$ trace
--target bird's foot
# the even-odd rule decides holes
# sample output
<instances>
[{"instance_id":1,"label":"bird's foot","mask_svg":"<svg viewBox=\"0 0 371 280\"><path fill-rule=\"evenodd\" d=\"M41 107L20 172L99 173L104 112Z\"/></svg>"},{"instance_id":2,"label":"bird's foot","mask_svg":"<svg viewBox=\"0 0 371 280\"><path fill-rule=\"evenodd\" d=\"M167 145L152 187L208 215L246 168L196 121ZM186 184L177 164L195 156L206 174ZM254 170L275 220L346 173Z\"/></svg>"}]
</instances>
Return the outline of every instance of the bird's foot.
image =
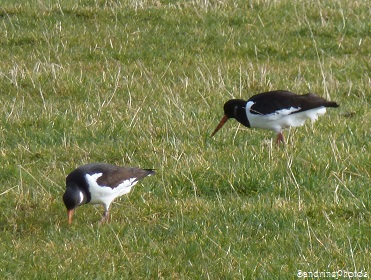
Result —
<instances>
[{"instance_id":1,"label":"bird's foot","mask_svg":"<svg viewBox=\"0 0 371 280\"><path fill-rule=\"evenodd\" d=\"M278 145L282 143L284 146L285 144L285 142L283 134L281 133L282 132L278 133L276 141L277 146Z\"/></svg>"},{"instance_id":2,"label":"bird's foot","mask_svg":"<svg viewBox=\"0 0 371 280\"><path fill-rule=\"evenodd\" d=\"M109 211L105 211L103 216L100 222L99 221L99 225L101 225L105 223L108 223L110 219Z\"/></svg>"}]
</instances>

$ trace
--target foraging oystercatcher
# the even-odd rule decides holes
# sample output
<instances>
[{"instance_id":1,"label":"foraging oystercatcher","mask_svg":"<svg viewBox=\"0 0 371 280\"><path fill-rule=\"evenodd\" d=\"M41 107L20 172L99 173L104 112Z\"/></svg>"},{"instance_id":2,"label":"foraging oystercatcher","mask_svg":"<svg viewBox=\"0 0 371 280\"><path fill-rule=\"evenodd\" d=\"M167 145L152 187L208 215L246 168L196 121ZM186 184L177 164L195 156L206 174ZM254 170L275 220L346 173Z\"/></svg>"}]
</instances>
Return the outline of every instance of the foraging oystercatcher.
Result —
<instances>
[{"instance_id":1,"label":"foraging oystercatcher","mask_svg":"<svg viewBox=\"0 0 371 280\"><path fill-rule=\"evenodd\" d=\"M67 209L68 217L68 223L71 224L74 211L78 206L85 204L101 204L105 207L105 211L101 221L101 223L109 220L109 208L111 203L115 198L123 195L129 193L134 185L142 178L153 175L156 172L152 169L145 169L129 167L120 167L115 165L103 163L91 163L79 167L70 173L66 178L66 190L63 196L64 203Z\"/></svg>"},{"instance_id":2,"label":"foraging oystercatcher","mask_svg":"<svg viewBox=\"0 0 371 280\"><path fill-rule=\"evenodd\" d=\"M318 95L311 93L302 95L298 95L289 91L279 90L261 93L253 96L246 101L239 99L231 99L224 104L224 115L220 122L211 135L212 138L229 118L234 118L246 127L256 128L260 128L274 131L278 134L276 143L284 142L284 138L282 132L283 129L290 127L302 126L308 118L314 121L321 115L325 114L327 107L340 107L336 102L328 101Z\"/></svg>"}]
</instances>

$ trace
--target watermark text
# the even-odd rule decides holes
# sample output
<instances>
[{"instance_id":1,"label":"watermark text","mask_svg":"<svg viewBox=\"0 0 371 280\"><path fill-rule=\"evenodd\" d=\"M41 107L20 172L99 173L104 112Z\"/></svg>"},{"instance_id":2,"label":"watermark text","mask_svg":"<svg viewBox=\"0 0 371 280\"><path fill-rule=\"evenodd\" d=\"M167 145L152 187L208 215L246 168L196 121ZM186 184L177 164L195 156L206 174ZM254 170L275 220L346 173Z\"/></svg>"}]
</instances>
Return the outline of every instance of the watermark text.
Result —
<instances>
[{"instance_id":1,"label":"watermark text","mask_svg":"<svg viewBox=\"0 0 371 280\"><path fill-rule=\"evenodd\" d=\"M367 271L359 270L361 271L353 271L342 269L335 271L318 271L320 270L308 271L298 270L297 273L297 277L300 278L327 278L340 279L345 278L356 279L360 278L361 279L368 278L368 274Z\"/></svg>"}]
</instances>

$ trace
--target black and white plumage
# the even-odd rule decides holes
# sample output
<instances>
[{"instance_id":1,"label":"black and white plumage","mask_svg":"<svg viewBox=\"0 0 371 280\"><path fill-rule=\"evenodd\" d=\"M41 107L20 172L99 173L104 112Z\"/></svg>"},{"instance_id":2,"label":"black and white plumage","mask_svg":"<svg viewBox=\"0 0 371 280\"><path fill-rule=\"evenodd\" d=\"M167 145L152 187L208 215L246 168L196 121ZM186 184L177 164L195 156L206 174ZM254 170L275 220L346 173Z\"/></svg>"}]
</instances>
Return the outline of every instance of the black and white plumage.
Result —
<instances>
[{"instance_id":1,"label":"black and white plumage","mask_svg":"<svg viewBox=\"0 0 371 280\"><path fill-rule=\"evenodd\" d=\"M130 167L120 167L115 165L103 163L91 163L79 167L70 173L66 178L66 190L63 196L64 203L67 209L68 217L68 223L72 224L72 218L75 208L84 204L101 204L104 206L105 210L101 223L109 220L109 209L110 205L114 199L130 192L133 186L141 179L154 174L156 172L152 169L145 169Z\"/></svg>"},{"instance_id":2,"label":"black and white plumage","mask_svg":"<svg viewBox=\"0 0 371 280\"><path fill-rule=\"evenodd\" d=\"M239 99L231 99L224 104L224 114L225 114L211 136L214 136L216 132L220 129L229 118L234 118L246 127L255 128L260 128L273 131L277 133L277 143L285 141L282 132L283 129L291 127L302 126L308 118L314 121L321 115L325 114L327 107L339 107L338 103L329 101L312 93L302 95L298 95L289 91L278 90L258 94L253 96L246 101Z\"/></svg>"}]
</instances>

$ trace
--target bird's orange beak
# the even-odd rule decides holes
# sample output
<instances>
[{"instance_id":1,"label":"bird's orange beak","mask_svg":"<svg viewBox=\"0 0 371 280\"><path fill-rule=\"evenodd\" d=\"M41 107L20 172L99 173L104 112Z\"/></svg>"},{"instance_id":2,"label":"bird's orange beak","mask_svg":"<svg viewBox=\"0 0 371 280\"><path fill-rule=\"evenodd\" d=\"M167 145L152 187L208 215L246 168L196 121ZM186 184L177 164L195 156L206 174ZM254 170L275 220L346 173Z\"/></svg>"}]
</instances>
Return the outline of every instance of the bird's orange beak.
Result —
<instances>
[{"instance_id":1,"label":"bird's orange beak","mask_svg":"<svg viewBox=\"0 0 371 280\"><path fill-rule=\"evenodd\" d=\"M70 209L72 210L67 210L68 218L68 224L72 224L72 217L74 213L74 209Z\"/></svg>"},{"instance_id":2,"label":"bird's orange beak","mask_svg":"<svg viewBox=\"0 0 371 280\"><path fill-rule=\"evenodd\" d=\"M215 129L211 135L212 138L217 132L225 123L228 119L228 117L229 116L225 115L223 117L216 128Z\"/></svg>"}]
</instances>

